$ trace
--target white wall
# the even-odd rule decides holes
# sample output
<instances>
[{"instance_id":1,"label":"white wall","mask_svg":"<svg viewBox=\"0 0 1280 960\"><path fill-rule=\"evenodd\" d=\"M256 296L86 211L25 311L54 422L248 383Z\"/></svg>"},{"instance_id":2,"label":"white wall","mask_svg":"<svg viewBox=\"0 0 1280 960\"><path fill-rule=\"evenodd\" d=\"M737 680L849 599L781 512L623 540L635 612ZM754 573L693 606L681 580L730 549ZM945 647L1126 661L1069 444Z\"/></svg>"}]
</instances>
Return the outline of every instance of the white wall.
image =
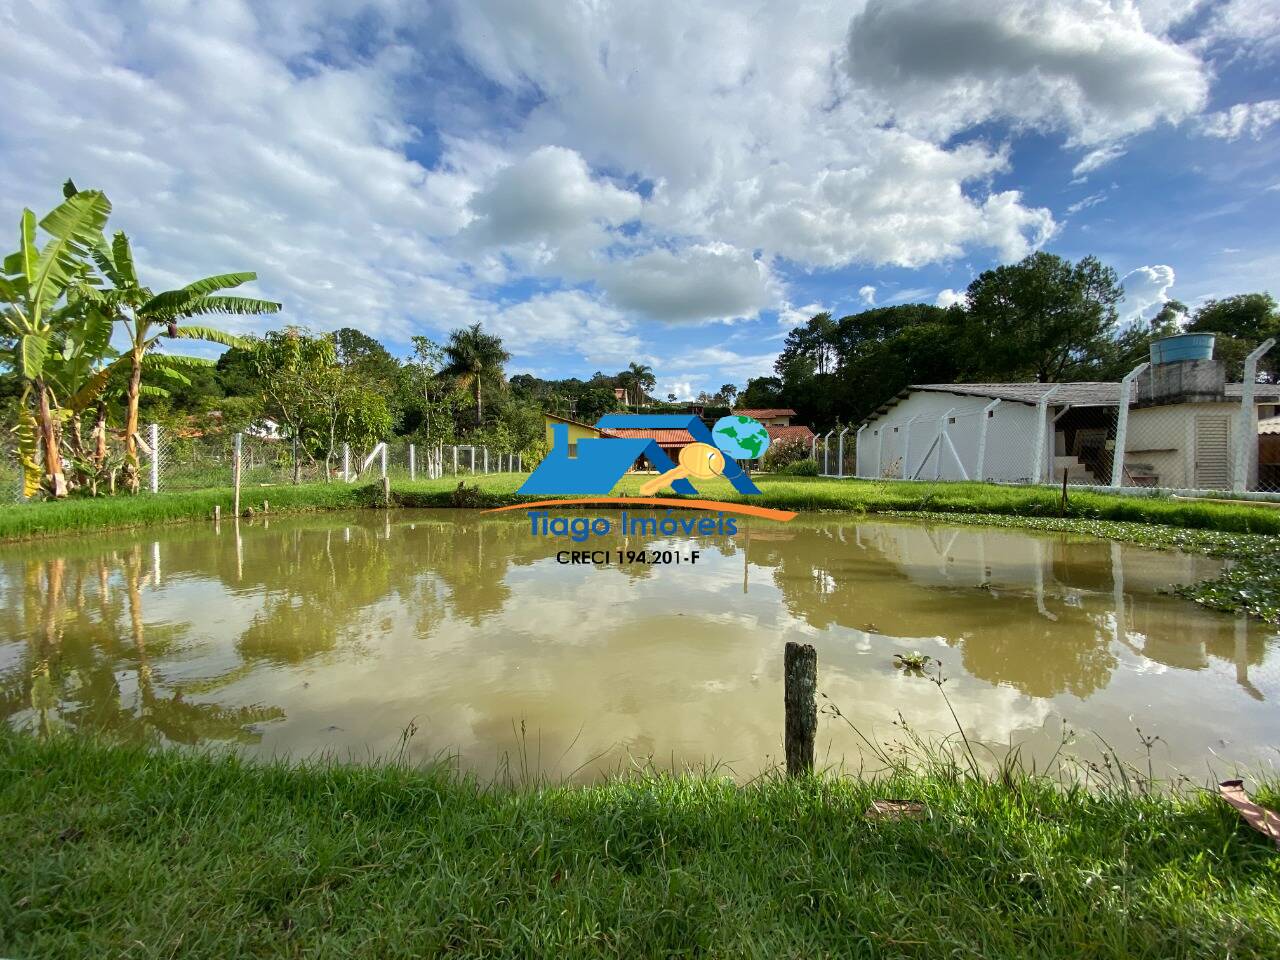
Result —
<instances>
[{"instance_id":1,"label":"white wall","mask_svg":"<svg viewBox=\"0 0 1280 960\"><path fill-rule=\"evenodd\" d=\"M1158 475L1157 485L1161 487L1191 489L1196 487L1195 460L1195 421L1198 416L1227 417L1230 440L1227 455L1226 472L1229 479L1233 473L1240 404L1228 403L1179 404L1130 409L1125 462L1131 471L1139 464L1150 464Z\"/></svg>"},{"instance_id":2,"label":"white wall","mask_svg":"<svg viewBox=\"0 0 1280 960\"><path fill-rule=\"evenodd\" d=\"M958 480L975 479L983 413L991 398L916 390L885 414L870 421L857 452L857 472L858 476ZM1036 406L1004 400L987 420L987 445L982 479L1017 481L1032 477L1033 451L1036 441ZM949 414L956 422L943 424L951 443L936 444L941 419ZM1046 430L1046 449L1052 437L1052 430Z\"/></svg>"}]
</instances>

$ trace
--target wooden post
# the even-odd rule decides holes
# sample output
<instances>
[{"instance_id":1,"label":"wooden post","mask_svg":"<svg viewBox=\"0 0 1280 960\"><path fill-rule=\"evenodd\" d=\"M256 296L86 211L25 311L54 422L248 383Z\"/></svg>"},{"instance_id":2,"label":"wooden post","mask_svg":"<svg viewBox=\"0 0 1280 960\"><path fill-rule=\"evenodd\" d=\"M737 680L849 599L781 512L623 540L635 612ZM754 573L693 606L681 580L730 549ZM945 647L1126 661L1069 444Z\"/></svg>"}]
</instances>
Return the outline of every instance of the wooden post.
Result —
<instances>
[{"instance_id":1,"label":"wooden post","mask_svg":"<svg viewBox=\"0 0 1280 960\"><path fill-rule=\"evenodd\" d=\"M814 765L815 739L817 724L816 689L816 651L812 645L787 641L785 648L784 667L785 748L788 776L796 777L811 773Z\"/></svg>"},{"instance_id":2,"label":"wooden post","mask_svg":"<svg viewBox=\"0 0 1280 960\"><path fill-rule=\"evenodd\" d=\"M1068 505L1068 482L1069 468L1064 468L1062 478L1062 487L1060 509L1060 515L1065 515Z\"/></svg>"},{"instance_id":3,"label":"wooden post","mask_svg":"<svg viewBox=\"0 0 1280 960\"><path fill-rule=\"evenodd\" d=\"M234 439L234 457L233 472L234 494L234 509L233 516L237 518L240 516L240 500L242 448L242 433L236 433Z\"/></svg>"},{"instance_id":4,"label":"wooden post","mask_svg":"<svg viewBox=\"0 0 1280 960\"><path fill-rule=\"evenodd\" d=\"M215 523L220 522L221 516L221 510L220 505L215 505L213 509L213 519Z\"/></svg>"},{"instance_id":5,"label":"wooden post","mask_svg":"<svg viewBox=\"0 0 1280 960\"><path fill-rule=\"evenodd\" d=\"M382 478L382 484L383 502L384 508L389 509L391 505L390 492L390 478L384 475Z\"/></svg>"},{"instance_id":6,"label":"wooden post","mask_svg":"<svg viewBox=\"0 0 1280 960\"><path fill-rule=\"evenodd\" d=\"M269 513L269 504L268 500L264 499L263 504L263 514L265 515Z\"/></svg>"}]
</instances>

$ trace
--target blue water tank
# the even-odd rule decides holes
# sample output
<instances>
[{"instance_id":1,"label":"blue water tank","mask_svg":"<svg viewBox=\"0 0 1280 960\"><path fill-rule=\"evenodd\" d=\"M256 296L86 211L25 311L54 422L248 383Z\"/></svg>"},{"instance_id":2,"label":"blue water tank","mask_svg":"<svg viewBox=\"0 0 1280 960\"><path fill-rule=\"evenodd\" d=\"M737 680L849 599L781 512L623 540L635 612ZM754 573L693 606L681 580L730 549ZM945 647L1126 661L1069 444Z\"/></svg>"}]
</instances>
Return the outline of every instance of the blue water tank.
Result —
<instances>
[{"instance_id":1,"label":"blue water tank","mask_svg":"<svg viewBox=\"0 0 1280 960\"><path fill-rule=\"evenodd\" d=\"M1186 333L1158 339L1150 344L1150 360L1153 365L1157 365L1192 360L1210 360L1213 356L1215 335L1211 333Z\"/></svg>"}]
</instances>

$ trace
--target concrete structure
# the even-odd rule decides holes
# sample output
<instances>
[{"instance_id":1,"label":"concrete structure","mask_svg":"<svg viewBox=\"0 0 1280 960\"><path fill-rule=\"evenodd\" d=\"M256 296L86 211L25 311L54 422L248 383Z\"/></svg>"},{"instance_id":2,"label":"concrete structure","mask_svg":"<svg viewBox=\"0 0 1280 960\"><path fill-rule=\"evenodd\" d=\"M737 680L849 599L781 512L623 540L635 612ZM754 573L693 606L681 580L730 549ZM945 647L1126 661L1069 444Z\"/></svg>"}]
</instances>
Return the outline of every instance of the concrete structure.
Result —
<instances>
[{"instance_id":1,"label":"concrete structure","mask_svg":"<svg viewBox=\"0 0 1280 960\"><path fill-rule=\"evenodd\" d=\"M883 405L865 422L857 452L857 476L869 477L1026 482L1059 481L1065 471L1070 482L1103 485L1112 482L1123 385L1112 382L1073 382L1065 383L914 384ZM1223 383L1220 361L1197 359L1145 369L1133 379L1119 475L1121 484L1190 489L1272 489L1270 470L1259 470L1259 443L1244 441L1244 476L1237 486L1236 458L1243 385ZM1258 436L1258 412L1269 413L1280 400L1280 385L1252 384L1253 436Z\"/></svg>"}]
</instances>

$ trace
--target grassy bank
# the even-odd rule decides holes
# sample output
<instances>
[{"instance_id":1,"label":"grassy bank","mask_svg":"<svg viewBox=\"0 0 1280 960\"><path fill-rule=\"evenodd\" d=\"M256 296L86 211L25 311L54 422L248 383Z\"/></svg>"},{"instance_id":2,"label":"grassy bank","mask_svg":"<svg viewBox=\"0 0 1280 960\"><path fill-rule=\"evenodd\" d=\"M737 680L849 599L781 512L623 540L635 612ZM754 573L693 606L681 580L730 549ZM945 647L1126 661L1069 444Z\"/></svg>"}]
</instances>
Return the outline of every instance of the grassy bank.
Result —
<instances>
[{"instance_id":1,"label":"grassy bank","mask_svg":"<svg viewBox=\"0 0 1280 960\"><path fill-rule=\"evenodd\" d=\"M4 735L0 744L0 955L96 957L490 956L1269 957L1280 947L1280 856L1214 797L1070 792L1043 778L1017 777L1009 786L948 775L897 775L885 781L774 780L740 788L714 778L637 778L585 788L486 789L443 772L416 772L394 765L375 767L253 765L248 761ZM930 813L921 821L871 822L862 815L873 798L921 800ZM1260 791L1262 801L1280 802L1275 788Z\"/></svg>"},{"instance_id":2,"label":"grassy bank","mask_svg":"<svg viewBox=\"0 0 1280 960\"><path fill-rule=\"evenodd\" d=\"M757 479L763 495L742 498L724 481L711 481L701 486L704 497L800 511L922 512L1056 518L1062 509L1057 489L1010 487L978 483L909 483L764 476ZM0 540L37 537L95 529L117 528L210 517L216 504L229 516L232 502L231 490L223 488L205 491L0 506ZM1071 494L1065 514L1066 518L1166 525L1180 528L1239 533L1280 534L1280 508L1197 502L1154 497L1129 497L1080 492ZM465 479L474 492L459 501L456 479L393 481L393 503L404 507L497 506L517 502L521 476L506 473ZM359 508L378 504L381 494L378 485L329 484L245 488L241 504L259 511L265 498L273 512ZM644 477L625 477L617 492L636 494Z\"/></svg>"}]
</instances>

